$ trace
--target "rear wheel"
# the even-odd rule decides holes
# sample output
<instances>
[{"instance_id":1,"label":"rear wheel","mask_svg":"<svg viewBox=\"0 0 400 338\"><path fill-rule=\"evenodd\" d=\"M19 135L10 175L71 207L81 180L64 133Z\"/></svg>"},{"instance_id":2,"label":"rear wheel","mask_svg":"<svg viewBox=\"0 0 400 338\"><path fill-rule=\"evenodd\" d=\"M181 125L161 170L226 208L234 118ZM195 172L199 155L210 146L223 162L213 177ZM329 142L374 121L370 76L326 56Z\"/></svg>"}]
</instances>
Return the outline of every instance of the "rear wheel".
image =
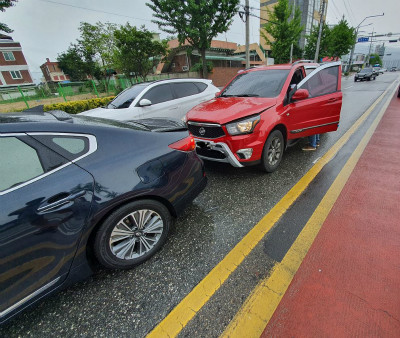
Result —
<instances>
[{"instance_id":1,"label":"rear wheel","mask_svg":"<svg viewBox=\"0 0 400 338\"><path fill-rule=\"evenodd\" d=\"M159 202L151 200L140 200L128 204L120 208L111 214L103 223L96 234L94 244L94 252L97 259L104 267L112 269L128 269L145 261L157 252L166 240L172 219L169 211L164 205Z\"/></svg>"},{"instance_id":2,"label":"rear wheel","mask_svg":"<svg viewBox=\"0 0 400 338\"><path fill-rule=\"evenodd\" d=\"M270 173L276 170L280 163L283 155L284 147L284 141L282 133L278 130L274 130L268 137L263 150L262 159L261 163L263 170Z\"/></svg>"}]
</instances>

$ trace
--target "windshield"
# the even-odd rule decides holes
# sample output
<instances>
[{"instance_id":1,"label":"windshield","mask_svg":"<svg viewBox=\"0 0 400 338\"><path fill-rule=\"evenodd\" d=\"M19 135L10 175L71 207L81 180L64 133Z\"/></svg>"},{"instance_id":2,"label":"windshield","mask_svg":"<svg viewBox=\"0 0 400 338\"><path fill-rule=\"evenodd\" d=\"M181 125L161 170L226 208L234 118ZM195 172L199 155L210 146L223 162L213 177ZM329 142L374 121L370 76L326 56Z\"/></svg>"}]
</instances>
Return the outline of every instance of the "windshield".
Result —
<instances>
[{"instance_id":1,"label":"windshield","mask_svg":"<svg viewBox=\"0 0 400 338\"><path fill-rule=\"evenodd\" d=\"M370 68L366 68L362 70L358 73L368 73L372 72L372 69Z\"/></svg>"},{"instance_id":2,"label":"windshield","mask_svg":"<svg viewBox=\"0 0 400 338\"><path fill-rule=\"evenodd\" d=\"M128 108L130 105L135 99L149 84L150 83L145 83L147 84L138 84L131 87L123 91L110 102L105 108L114 109Z\"/></svg>"},{"instance_id":3,"label":"windshield","mask_svg":"<svg viewBox=\"0 0 400 338\"><path fill-rule=\"evenodd\" d=\"M241 74L236 77L221 94L220 97L228 97L232 96L243 97L258 97L269 98L276 97L281 91L284 83L290 70L269 69L271 70L255 71Z\"/></svg>"}]
</instances>

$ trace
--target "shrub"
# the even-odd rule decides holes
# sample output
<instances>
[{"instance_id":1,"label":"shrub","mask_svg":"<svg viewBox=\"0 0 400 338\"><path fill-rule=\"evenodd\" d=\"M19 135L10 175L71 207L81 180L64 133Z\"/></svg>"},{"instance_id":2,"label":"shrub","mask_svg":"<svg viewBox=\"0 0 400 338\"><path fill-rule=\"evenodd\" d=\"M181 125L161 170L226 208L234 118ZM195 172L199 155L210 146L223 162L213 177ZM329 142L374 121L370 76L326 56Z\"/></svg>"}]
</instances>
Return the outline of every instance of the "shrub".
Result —
<instances>
[{"instance_id":1,"label":"shrub","mask_svg":"<svg viewBox=\"0 0 400 338\"><path fill-rule=\"evenodd\" d=\"M108 103L115 97L112 96L110 97L98 98L86 100L73 101L44 105L44 111L57 110L61 110L66 112L70 114L77 114L87 110L96 108L104 106Z\"/></svg>"}]
</instances>

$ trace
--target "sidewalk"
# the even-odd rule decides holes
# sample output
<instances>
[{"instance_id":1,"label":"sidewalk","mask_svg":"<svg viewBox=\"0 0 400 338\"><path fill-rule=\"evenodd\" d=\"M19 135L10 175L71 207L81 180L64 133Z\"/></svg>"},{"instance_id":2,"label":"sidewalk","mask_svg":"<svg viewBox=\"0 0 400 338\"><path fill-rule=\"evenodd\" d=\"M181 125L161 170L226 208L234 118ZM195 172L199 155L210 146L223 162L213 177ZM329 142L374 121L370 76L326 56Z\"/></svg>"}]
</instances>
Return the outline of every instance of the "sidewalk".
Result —
<instances>
[{"instance_id":1,"label":"sidewalk","mask_svg":"<svg viewBox=\"0 0 400 338\"><path fill-rule=\"evenodd\" d=\"M400 102L397 91L370 141L311 247L269 323L262 334L263 337L354 337L378 336L383 337L400 337Z\"/></svg>"}]
</instances>

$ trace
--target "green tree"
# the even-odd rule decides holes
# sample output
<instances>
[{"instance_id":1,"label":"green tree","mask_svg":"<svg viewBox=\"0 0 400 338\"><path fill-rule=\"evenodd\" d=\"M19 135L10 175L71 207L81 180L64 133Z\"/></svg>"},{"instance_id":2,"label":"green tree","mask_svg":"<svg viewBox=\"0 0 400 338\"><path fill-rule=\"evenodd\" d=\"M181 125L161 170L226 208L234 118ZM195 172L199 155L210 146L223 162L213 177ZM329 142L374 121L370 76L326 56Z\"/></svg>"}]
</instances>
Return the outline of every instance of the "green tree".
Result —
<instances>
[{"instance_id":1,"label":"green tree","mask_svg":"<svg viewBox=\"0 0 400 338\"><path fill-rule=\"evenodd\" d=\"M3 12L8 8L14 6L15 4L18 0L0 0L0 11ZM3 23L0 23L0 31L8 33L12 33L13 31L12 29L8 27L9 26Z\"/></svg>"},{"instance_id":2,"label":"green tree","mask_svg":"<svg viewBox=\"0 0 400 338\"><path fill-rule=\"evenodd\" d=\"M85 22L81 22L79 29L81 36L78 40L78 45L81 50L82 48L82 54L87 57L92 58L91 60L99 63L103 72L103 76L106 80L106 90L108 90L108 84L111 76L114 71L114 62L115 40L114 33L118 26L109 22L103 23L98 21L95 25Z\"/></svg>"},{"instance_id":3,"label":"green tree","mask_svg":"<svg viewBox=\"0 0 400 338\"><path fill-rule=\"evenodd\" d=\"M373 65L378 64L381 66L382 66L382 61L379 55L374 53L372 53L369 58L369 62L368 63L373 66Z\"/></svg>"},{"instance_id":4,"label":"green tree","mask_svg":"<svg viewBox=\"0 0 400 338\"><path fill-rule=\"evenodd\" d=\"M354 44L355 39L356 35L355 29L349 26L347 22L343 17L339 23L332 28L329 37L328 48L328 52L329 56L334 57L340 57L344 55L348 54Z\"/></svg>"},{"instance_id":5,"label":"green tree","mask_svg":"<svg viewBox=\"0 0 400 338\"><path fill-rule=\"evenodd\" d=\"M86 80L88 76L99 79L102 77L102 72L98 64L93 59L93 55L89 55L86 50L82 50L77 44L71 44L67 51L63 52L57 56L57 60L61 69L62 69L64 73L69 75L72 81L82 81Z\"/></svg>"},{"instance_id":6,"label":"green tree","mask_svg":"<svg viewBox=\"0 0 400 338\"><path fill-rule=\"evenodd\" d=\"M139 29L127 23L125 26L122 26L114 32L115 38L116 48L114 56L116 65L129 77L131 73L135 74L136 79L140 76L145 81L147 76L153 69L155 67L162 57L166 55L167 45L167 41L159 42L153 40L153 34L143 26Z\"/></svg>"},{"instance_id":7,"label":"green tree","mask_svg":"<svg viewBox=\"0 0 400 338\"><path fill-rule=\"evenodd\" d=\"M184 44L186 40L194 47L198 49L201 55L202 63L202 74L204 78L208 77L206 58L206 50L210 47L212 39L220 33L226 32L231 24L233 17L238 11L239 0L149 0L152 2L145 4L153 10L153 16L157 19L152 21L157 24L161 30L170 34L177 35L180 43Z\"/></svg>"},{"instance_id":8,"label":"green tree","mask_svg":"<svg viewBox=\"0 0 400 338\"><path fill-rule=\"evenodd\" d=\"M306 46L304 50L304 56L306 59L313 60L315 56L316 48L319 32L319 26L313 26L310 35L306 36L307 42ZM319 53L319 57L322 58L330 55L329 50L330 46L329 45L330 40L331 30L328 25L324 24L323 27L321 37L320 48Z\"/></svg>"},{"instance_id":9,"label":"green tree","mask_svg":"<svg viewBox=\"0 0 400 338\"><path fill-rule=\"evenodd\" d=\"M296 6L293 17L293 6L289 4L288 0L278 0L278 2L274 7L272 11L268 10L270 21L263 25L260 32L262 36L271 47L272 56L275 60L275 63L287 63L290 59L290 53L291 45L297 46L304 26L301 25L301 10Z\"/></svg>"}]
</instances>

